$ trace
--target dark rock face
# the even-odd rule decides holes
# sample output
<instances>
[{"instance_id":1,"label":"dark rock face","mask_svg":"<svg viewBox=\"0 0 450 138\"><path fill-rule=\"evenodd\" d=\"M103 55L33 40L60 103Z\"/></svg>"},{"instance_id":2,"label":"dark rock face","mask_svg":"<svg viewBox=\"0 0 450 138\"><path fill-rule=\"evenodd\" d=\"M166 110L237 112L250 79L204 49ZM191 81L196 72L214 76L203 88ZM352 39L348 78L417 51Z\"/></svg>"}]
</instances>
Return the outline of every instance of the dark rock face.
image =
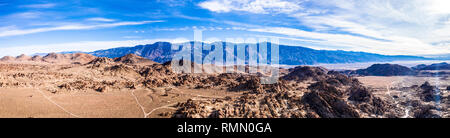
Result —
<instances>
[{"instance_id":1,"label":"dark rock face","mask_svg":"<svg viewBox=\"0 0 450 138\"><path fill-rule=\"evenodd\" d=\"M96 58L88 63L87 64L97 65L97 66L101 64L112 64L114 63L113 59L108 58L104 57L100 57Z\"/></svg>"},{"instance_id":2,"label":"dark rock face","mask_svg":"<svg viewBox=\"0 0 450 138\"><path fill-rule=\"evenodd\" d=\"M281 118L303 118L307 116L307 113L303 112L304 108L300 101L300 97L294 94L289 93L285 92L275 93L264 95L257 94L253 93L253 94L248 93L238 98L234 98L228 97L222 99L206 100L189 100L186 102L177 104L178 110L171 117L178 118ZM213 105L215 107L209 109ZM286 102L280 102L282 101L288 101Z\"/></svg>"},{"instance_id":3,"label":"dark rock face","mask_svg":"<svg viewBox=\"0 0 450 138\"><path fill-rule=\"evenodd\" d=\"M259 77L253 76L243 77L245 76L238 76L240 77L236 77L236 81L241 83L238 83L234 84L227 90L234 91L241 91L252 90L256 92L263 92Z\"/></svg>"},{"instance_id":4,"label":"dark rock face","mask_svg":"<svg viewBox=\"0 0 450 138\"><path fill-rule=\"evenodd\" d=\"M419 94L422 100L426 102L434 101L439 100L441 99L440 90L435 86L431 86L429 82L426 82L420 86L420 89Z\"/></svg>"},{"instance_id":5,"label":"dark rock face","mask_svg":"<svg viewBox=\"0 0 450 138\"><path fill-rule=\"evenodd\" d=\"M355 105L358 108L363 112L375 115L385 115L391 108L392 110L392 106L387 103L380 98L373 95L371 90L361 85L354 85L348 90L349 92L349 96L348 100L350 100L356 102Z\"/></svg>"},{"instance_id":6,"label":"dark rock face","mask_svg":"<svg viewBox=\"0 0 450 138\"><path fill-rule=\"evenodd\" d=\"M447 86L446 90L450 91L450 86Z\"/></svg>"},{"instance_id":7,"label":"dark rock face","mask_svg":"<svg viewBox=\"0 0 450 138\"><path fill-rule=\"evenodd\" d=\"M308 88L309 89L312 91L321 91L338 96L340 97L344 95L344 92L343 92L339 90L335 87L330 85L324 81L321 81L310 85Z\"/></svg>"},{"instance_id":8,"label":"dark rock face","mask_svg":"<svg viewBox=\"0 0 450 138\"><path fill-rule=\"evenodd\" d=\"M441 118L441 116L440 116L438 111L437 110L434 106L424 105L426 106L421 106L415 111L414 116L416 118Z\"/></svg>"},{"instance_id":9,"label":"dark rock face","mask_svg":"<svg viewBox=\"0 0 450 138\"><path fill-rule=\"evenodd\" d=\"M400 76L413 75L417 74L416 71L413 70L407 67L395 64L375 64L366 69L361 69L357 70L352 74L356 74L366 76Z\"/></svg>"},{"instance_id":10,"label":"dark rock face","mask_svg":"<svg viewBox=\"0 0 450 138\"><path fill-rule=\"evenodd\" d=\"M349 100L361 102L368 102L372 97L371 93L369 91L366 87L359 87L358 86L350 88L350 95Z\"/></svg>"}]
</instances>

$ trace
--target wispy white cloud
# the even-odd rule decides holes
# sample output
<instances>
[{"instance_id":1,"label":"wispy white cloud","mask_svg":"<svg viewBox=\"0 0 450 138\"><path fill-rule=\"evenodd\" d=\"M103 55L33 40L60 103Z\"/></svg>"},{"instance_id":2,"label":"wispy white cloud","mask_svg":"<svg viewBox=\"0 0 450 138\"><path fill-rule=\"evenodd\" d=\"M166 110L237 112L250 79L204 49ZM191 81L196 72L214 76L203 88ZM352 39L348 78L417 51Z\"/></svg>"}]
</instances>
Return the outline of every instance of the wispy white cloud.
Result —
<instances>
[{"instance_id":1,"label":"wispy white cloud","mask_svg":"<svg viewBox=\"0 0 450 138\"><path fill-rule=\"evenodd\" d=\"M208 10L221 13L221 12L242 11L253 13L265 14L272 13L291 13L299 10L303 8L298 3L302 1L295 1L273 0L209 0L211 1L207 1L199 3L199 6Z\"/></svg>"},{"instance_id":2,"label":"wispy white cloud","mask_svg":"<svg viewBox=\"0 0 450 138\"><path fill-rule=\"evenodd\" d=\"M306 38L313 39L313 42L311 43L316 45L304 45L317 49L322 49L320 45L324 46L325 45L333 46L346 47L346 49L344 50L361 51L379 53L392 55L407 54L415 55L420 54L431 54L450 53L450 48L435 47L429 44L423 42L417 39L399 36L391 36L389 41L382 41L366 38L344 34L334 34L311 32L305 31L298 29L293 28L275 27L268 27L266 28L248 29L248 31L262 32L267 33L279 34L294 37Z\"/></svg>"},{"instance_id":3,"label":"wispy white cloud","mask_svg":"<svg viewBox=\"0 0 450 138\"><path fill-rule=\"evenodd\" d=\"M130 22L118 22L112 23L96 24L92 25L82 24L75 24L56 26L52 27L48 27L29 29L15 29L15 28L8 30L9 29L4 29L4 30L0 32L0 37L13 36L30 34L37 33L53 31L68 30L83 30L101 28L106 28L122 26L135 25L139 25L158 22L163 22L165 21L158 20L156 21L150 21Z\"/></svg>"},{"instance_id":4,"label":"wispy white cloud","mask_svg":"<svg viewBox=\"0 0 450 138\"><path fill-rule=\"evenodd\" d=\"M170 7L175 7L184 6L189 3L193 1L191 0L157 0L157 2L166 4L167 5Z\"/></svg>"},{"instance_id":5,"label":"wispy white cloud","mask_svg":"<svg viewBox=\"0 0 450 138\"><path fill-rule=\"evenodd\" d=\"M424 8L427 10L432 14L449 14L450 12L450 7L449 9L450 1L446 0L429 0L429 5L428 3L426 7Z\"/></svg>"},{"instance_id":6,"label":"wispy white cloud","mask_svg":"<svg viewBox=\"0 0 450 138\"><path fill-rule=\"evenodd\" d=\"M113 19L112 19L100 17L96 17L92 18L89 18L85 20L91 21L106 22L112 22L117 20Z\"/></svg>"},{"instance_id":7,"label":"wispy white cloud","mask_svg":"<svg viewBox=\"0 0 450 138\"><path fill-rule=\"evenodd\" d=\"M223 13L235 11L254 13L265 13L281 18L294 18L298 20L298 24L309 28L307 32L301 28L276 27L276 24L270 25L275 27L254 27L246 30L250 31L277 34L297 38L315 39L310 45L304 45L318 49L322 46L335 46L349 50L372 52L384 54L429 54L450 53L450 35L450 2L447 0L410 0L406 1L390 0L366 0L362 1L354 0L314 0L284 1L296 6L295 10L289 10L282 12L268 12L274 7L265 7L263 4L258 6L265 10L256 10L250 7L257 0L245 0L238 2L233 1L209 0L198 5L215 13ZM274 9L292 9L293 6L282 6ZM259 0L268 3L273 2L273 0ZM276 2L284 3L280 0Z\"/></svg>"},{"instance_id":8,"label":"wispy white cloud","mask_svg":"<svg viewBox=\"0 0 450 138\"><path fill-rule=\"evenodd\" d=\"M58 5L55 3L45 3L43 4L37 4L23 5L19 7L32 8L52 8Z\"/></svg>"},{"instance_id":9,"label":"wispy white cloud","mask_svg":"<svg viewBox=\"0 0 450 138\"><path fill-rule=\"evenodd\" d=\"M195 30L210 31L215 31L232 30L236 30L234 31L241 30L246 30L246 28L242 27L235 26L231 27L227 27L213 26L190 26L192 27L184 26L186 27L172 28L156 28L153 30L158 31L191 31ZM143 33L140 31L136 31L136 33Z\"/></svg>"},{"instance_id":10,"label":"wispy white cloud","mask_svg":"<svg viewBox=\"0 0 450 138\"><path fill-rule=\"evenodd\" d=\"M260 25L251 24L239 22L228 20L218 20L211 18L206 18L190 16L180 14L176 13L178 14L173 15L179 18L182 18L192 20L203 21L207 21L216 23L225 24L238 27L263 27Z\"/></svg>"},{"instance_id":11,"label":"wispy white cloud","mask_svg":"<svg viewBox=\"0 0 450 138\"><path fill-rule=\"evenodd\" d=\"M19 13L15 13L8 16L8 18L21 19L33 19L38 18L42 16L42 13L40 12L23 12Z\"/></svg>"}]
</instances>

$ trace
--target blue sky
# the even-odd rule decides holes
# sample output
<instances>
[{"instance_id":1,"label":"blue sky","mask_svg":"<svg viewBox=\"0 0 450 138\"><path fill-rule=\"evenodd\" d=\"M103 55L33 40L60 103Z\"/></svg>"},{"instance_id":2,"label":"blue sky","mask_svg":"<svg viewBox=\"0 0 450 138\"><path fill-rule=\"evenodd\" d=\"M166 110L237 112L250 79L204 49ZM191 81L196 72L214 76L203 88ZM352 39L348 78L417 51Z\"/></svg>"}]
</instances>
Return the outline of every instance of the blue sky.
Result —
<instances>
[{"instance_id":1,"label":"blue sky","mask_svg":"<svg viewBox=\"0 0 450 138\"><path fill-rule=\"evenodd\" d=\"M159 41L180 42L193 40L193 29L203 29L203 41L213 37L222 40L229 38L244 38L275 37L280 39L280 43L308 47L316 49L360 51L393 55L401 54L405 55L450 54L450 7L450 1L446 0L198 0L153 0L149 1L137 0L67 0L63 1L55 0L0 0L0 52L0 56L50 52L73 51L89 51L124 46L131 46Z\"/></svg>"}]
</instances>

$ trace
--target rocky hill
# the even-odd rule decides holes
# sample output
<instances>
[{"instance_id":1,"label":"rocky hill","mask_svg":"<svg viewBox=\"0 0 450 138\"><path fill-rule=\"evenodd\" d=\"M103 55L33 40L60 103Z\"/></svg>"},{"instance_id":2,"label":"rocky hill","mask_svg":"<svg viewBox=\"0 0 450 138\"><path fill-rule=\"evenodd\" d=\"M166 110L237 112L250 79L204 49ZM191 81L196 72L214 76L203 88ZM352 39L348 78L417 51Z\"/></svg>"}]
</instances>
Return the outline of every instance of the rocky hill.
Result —
<instances>
[{"instance_id":1,"label":"rocky hill","mask_svg":"<svg viewBox=\"0 0 450 138\"><path fill-rule=\"evenodd\" d=\"M33 57L22 54L22 55L16 57L6 56L0 59L0 62L4 62L23 63L43 63L62 64L71 64L75 63L80 64L84 64L89 62L96 58L95 56L88 54L83 53L63 54L54 53L50 53L43 57L42 57L38 55L33 56Z\"/></svg>"},{"instance_id":2,"label":"rocky hill","mask_svg":"<svg viewBox=\"0 0 450 138\"><path fill-rule=\"evenodd\" d=\"M365 69L362 69L356 70L356 74L367 76L396 76L415 75L416 73L417 72L407 67L395 64L375 64Z\"/></svg>"},{"instance_id":3,"label":"rocky hill","mask_svg":"<svg viewBox=\"0 0 450 138\"><path fill-rule=\"evenodd\" d=\"M181 118L349 118L393 116L401 116L402 112L397 112L394 106L390 103L373 95L370 89L363 86L356 80L333 71L327 72L317 68L311 67L306 68L300 67L293 70L288 76L295 76L300 74L300 77L283 77L286 78L296 78L288 80L280 79L279 83L271 85L263 85L259 84L258 78L252 78L251 85L246 85L243 87L251 90L249 93L245 93L243 96L235 98L228 97L210 100L188 100L187 102L177 104L178 110L174 113L172 117ZM309 82L298 78L304 78L304 74L308 74Z\"/></svg>"},{"instance_id":4,"label":"rocky hill","mask_svg":"<svg viewBox=\"0 0 450 138\"><path fill-rule=\"evenodd\" d=\"M440 63L428 65L423 64L415 66L411 68L409 68L405 66L394 64L374 64L371 66L365 69L351 70L339 71L342 73L349 75L370 76L423 76L421 77L428 76L435 76L433 77L440 76L444 77L446 76L450 76L450 72L447 70L450 70L450 64L448 64L444 62L445 63Z\"/></svg>"}]
</instances>

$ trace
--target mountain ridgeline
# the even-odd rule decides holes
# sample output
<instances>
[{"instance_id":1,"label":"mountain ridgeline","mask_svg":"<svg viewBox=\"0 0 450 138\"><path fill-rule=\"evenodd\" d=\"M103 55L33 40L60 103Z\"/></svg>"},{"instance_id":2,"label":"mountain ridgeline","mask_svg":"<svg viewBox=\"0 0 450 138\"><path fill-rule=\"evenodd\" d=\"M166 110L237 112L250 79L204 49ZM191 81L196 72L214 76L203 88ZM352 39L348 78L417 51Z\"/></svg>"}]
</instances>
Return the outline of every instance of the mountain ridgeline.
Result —
<instances>
[{"instance_id":1,"label":"mountain ridgeline","mask_svg":"<svg viewBox=\"0 0 450 138\"><path fill-rule=\"evenodd\" d=\"M428 58L421 57L415 56L408 56L398 55L392 56L384 55L362 52L357 52L336 50L316 50L299 46L295 46L279 45L279 63L285 65L310 65L322 63L345 63L368 62L384 62L393 61L416 60L427 60ZM105 57L114 58L123 56L129 54L135 54L151 60L156 62L163 63L171 60L178 50L172 50L171 48L173 44L166 42L156 42L158 43L144 45L140 45L132 47L122 47L96 51L87 53L100 57ZM215 49L215 45L211 45L211 50L201 50L204 58L210 51ZM232 54L236 56L236 50L232 52L224 50L224 59L227 54ZM248 51L249 47L246 43L245 50L246 56L246 61L248 61ZM269 43L267 44L268 48L268 59L270 59L271 44ZM189 43L195 48L202 48L200 47L194 47L194 41ZM237 49L237 44L227 43L233 45ZM226 42L222 44L226 47ZM258 48L260 44L256 44ZM202 45L206 45L203 42Z\"/></svg>"},{"instance_id":2,"label":"mountain ridgeline","mask_svg":"<svg viewBox=\"0 0 450 138\"><path fill-rule=\"evenodd\" d=\"M365 69L351 70L340 71L341 73L346 74L352 76L410 76L431 77L448 77L450 76L450 72L447 71L450 70L450 64L444 62L442 63L437 63L429 65L421 64L410 68L408 67L396 64L374 64L369 67Z\"/></svg>"}]
</instances>

